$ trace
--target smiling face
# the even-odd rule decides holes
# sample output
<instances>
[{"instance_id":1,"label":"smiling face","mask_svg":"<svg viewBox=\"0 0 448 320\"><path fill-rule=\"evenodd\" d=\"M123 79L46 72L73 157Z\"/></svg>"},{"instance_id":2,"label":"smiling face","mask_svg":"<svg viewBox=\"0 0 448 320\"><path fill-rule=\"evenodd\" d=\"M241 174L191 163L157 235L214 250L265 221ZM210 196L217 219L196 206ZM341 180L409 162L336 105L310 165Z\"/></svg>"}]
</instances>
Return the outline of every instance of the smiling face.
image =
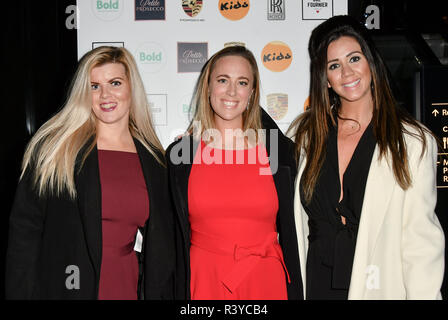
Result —
<instances>
[{"instance_id":1,"label":"smiling face","mask_svg":"<svg viewBox=\"0 0 448 320\"><path fill-rule=\"evenodd\" d=\"M243 123L243 114L249 103L251 95L253 91L254 83L254 79L252 69L250 63L244 58L240 56L224 56L217 60L209 78L209 87L210 101L214 114L214 119L215 125L218 129L223 128L238 128L242 129Z\"/></svg>"},{"instance_id":2,"label":"smiling face","mask_svg":"<svg viewBox=\"0 0 448 320\"><path fill-rule=\"evenodd\" d=\"M362 102L371 103L372 99L372 94L370 89L372 78L368 62L362 51L358 42L352 37L344 36L330 43L327 50L327 71L328 87L333 89L336 94L339 95L342 104L354 102Z\"/></svg>"},{"instance_id":3,"label":"smiling face","mask_svg":"<svg viewBox=\"0 0 448 320\"><path fill-rule=\"evenodd\" d=\"M98 126L113 125L124 126L128 126L131 101L131 90L129 81L125 71L124 65L120 63L109 63L92 68L90 76L91 81L92 103L92 109L96 117Z\"/></svg>"}]
</instances>

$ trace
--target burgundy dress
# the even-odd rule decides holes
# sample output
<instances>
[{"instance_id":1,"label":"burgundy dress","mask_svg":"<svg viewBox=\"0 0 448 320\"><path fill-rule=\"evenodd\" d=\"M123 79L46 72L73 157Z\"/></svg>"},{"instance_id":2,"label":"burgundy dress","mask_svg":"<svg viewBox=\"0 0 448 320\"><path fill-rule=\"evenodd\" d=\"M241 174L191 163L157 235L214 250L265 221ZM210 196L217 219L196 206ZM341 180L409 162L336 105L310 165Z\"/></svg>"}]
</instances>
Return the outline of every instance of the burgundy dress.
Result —
<instances>
[{"instance_id":1,"label":"burgundy dress","mask_svg":"<svg viewBox=\"0 0 448 320\"><path fill-rule=\"evenodd\" d=\"M189 178L188 193L189 219L191 226L191 243L190 254L191 276L191 300L198 300L274 300L287 299L286 283L289 279L283 258L282 250L277 239L276 220L279 207L277 193L268 162L266 149L261 146L245 150L223 150L211 148L202 143L196 154ZM209 156L215 157L217 152L221 153L222 164L210 163Z\"/></svg>"},{"instance_id":2,"label":"burgundy dress","mask_svg":"<svg viewBox=\"0 0 448 320\"><path fill-rule=\"evenodd\" d=\"M102 197L102 237L103 245L98 300L136 300L139 269L137 257L133 248L138 227L143 227L149 215L149 201L146 185L137 153L103 150L98 150L98 155Z\"/></svg>"}]
</instances>

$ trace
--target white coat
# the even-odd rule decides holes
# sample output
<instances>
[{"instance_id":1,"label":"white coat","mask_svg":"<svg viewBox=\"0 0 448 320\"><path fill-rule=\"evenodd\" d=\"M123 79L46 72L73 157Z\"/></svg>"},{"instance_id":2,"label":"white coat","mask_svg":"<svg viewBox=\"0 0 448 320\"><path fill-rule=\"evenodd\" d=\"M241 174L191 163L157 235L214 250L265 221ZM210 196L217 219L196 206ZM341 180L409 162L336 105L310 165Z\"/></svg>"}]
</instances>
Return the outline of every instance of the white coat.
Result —
<instances>
[{"instance_id":1,"label":"white coat","mask_svg":"<svg viewBox=\"0 0 448 320\"><path fill-rule=\"evenodd\" d=\"M391 167L385 157L379 160L379 149L376 145L367 181L359 227L349 290L348 299L365 299L369 300L388 299L441 299L440 291L444 272L444 251L445 243L443 231L435 213L437 197L436 184L436 170L437 146L434 138L427 134L427 147L421 160L422 141L408 134L405 134L412 184L407 190L403 190L396 181ZM308 217L301 203L299 188L300 179L306 164L304 153L302 151L295 188L295 218L304 291L304 297L306 290L306 257L308 249ZM406 127L410 131L416 132L414 128Z\"/></svg>"}]
</instances>

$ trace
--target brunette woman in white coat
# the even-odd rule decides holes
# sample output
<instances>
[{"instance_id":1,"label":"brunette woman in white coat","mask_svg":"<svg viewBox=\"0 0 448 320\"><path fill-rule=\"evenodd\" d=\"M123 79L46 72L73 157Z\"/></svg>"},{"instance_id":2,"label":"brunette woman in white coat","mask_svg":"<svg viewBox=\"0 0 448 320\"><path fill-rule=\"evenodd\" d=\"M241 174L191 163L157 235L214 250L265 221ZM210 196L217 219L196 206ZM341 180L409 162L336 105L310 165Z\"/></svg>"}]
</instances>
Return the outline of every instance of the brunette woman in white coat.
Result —
<instances>
[{"instance_id":1,"label":"brunette woman in white coat","mask_svg":"<svg viewBox=\"0 0 448 320\"><path fill-rule=\"evenodd\" d=\"M439 299L444 270L444 234L434 211L437 199L435 176L436 170L437 144L430 131L397 106L388 82L386 69L364 27L354 19L347 16L335 16L314 29L309 42L310 68L310 108L296 119L292 125L299 164L295 193L295 215L302 274L307 299Z\"/></svg>"}]
</instances>

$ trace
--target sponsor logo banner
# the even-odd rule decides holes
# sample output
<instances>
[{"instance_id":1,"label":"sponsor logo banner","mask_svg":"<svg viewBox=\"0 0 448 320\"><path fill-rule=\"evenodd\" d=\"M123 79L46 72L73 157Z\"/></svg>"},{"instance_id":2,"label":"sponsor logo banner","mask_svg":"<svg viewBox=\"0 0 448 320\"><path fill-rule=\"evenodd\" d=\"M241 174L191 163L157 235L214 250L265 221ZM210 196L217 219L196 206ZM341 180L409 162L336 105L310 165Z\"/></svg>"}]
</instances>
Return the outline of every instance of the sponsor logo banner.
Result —
<instances>
[{"instance_id":1,"label":"sponsor logo banner","mask_svg":"<svg viewBox=\"0 0 448 320\"><path fill-rule=\"evenodd\" d=\"M226 18L234 21L242 19L248 14L250 7L250 1L248 0L219 0L218 7L221 14L222 15Z\"/></svg>"},{"instance_id":2,"label":"sponsor logo banner","mask_svg":"<svg viewBox=\"0 0 448 320\"><path fill-rule=\"evenodd\" d=\"M200 72L203 66L206 62L208 58L208 43L196 43L182 42L178 42L177 48L178 54L178 73L189 72Z\"/></svg>"},{"instance_id":3,"label":"sponsor logo banner","mask_svg":"<svg viewBox=\"0 0 448 320\"><path fill-rule=\"evenodd\" d=\"M334 15L333 10L333 0L302 0L302 20L324 20L328 19Z\"/></svg>"},{"instance_id":4,"label":"sponsor logo banner","mask_svg":"<svg viewBox=\"0 0 448 320\"><path fill-rule=\"evenodd\" d=\"M139 69L143 72L153 73L157 72L163 68L166 62L166 56L165 51L162 46L157 43L153 42L148 42L140 45L135 53L135 58L139 67Z\"/></svg>"},{"instance_id":5,"label":"sponsor logo banner","mask_svg":"<svg viewBox=\"0 0 448 320\"><path fill-rule=\"evenodd\" d=\"M305 101L303 105L303 111L306 111L310 106L310 97L308 96Z\"/></svg>"},{"instance_id":6,"label":"sponsor logo banner","mask_svg":"<svg viewBox=\"0 0 448 320\"><path fill-rule=\"evenodd\" d=\"M151 112L154 125L163 126L167 125L167 95L165 94L148 94L147 96L148 98L150 110Z\"/></svg>"},{"instance_id":7,"label":"sponsor logo banner","mask_svg":"<svg viewBox=\"0 0 448 320\"><path fill-rule=\"evenodd\" d=\"M123 0L91 0L92 10L95 16L101 20L108 21L112 21L117 19L121 16L123 9Z\"/></svg>"},{"instance_id":8,"label":"sponsor logo banner","mask_svg":"<svg viewBox=\"0 0 448 320\"><path fill-rule=\"evenodd\" d=\"M293 55L292 57L292 52L288 45L280 41L274 41L267 44L263 49L261 54L261 58L264 66L268 69L274 72L279 72L283 71L289 67L292 61Z\"/></svg>"},{"instance_id":9,"label":"sponsor logo banner","mask_svg":"<svg viewBox=\"0 0 448 320\"><path fill-rule=\"evenodd\" d=\"M287 0L268 0L267 3L267 19L270 20L285 20L285 1Z\"/></svg>"},{"instance_id":10,"label":"sponsor logo banner","mask_svg":"<svg viewBox=\"0 0 448 320\"><path fill-rule=\"evenodd\" d=\"M166 9L165 0L135 0L135 20L165 20L165 11Z\"/></svg>"},{"instance_id":11,"label":"sponsor logo banner","mask_svg":"<svg viewBox=\"0 0 448 320\"><path fill-rule=\"evenodd\" d=\"M275 93L267 95L267 110L269 114L274 120L278 121L283 119L287 113L288 109L288 96L287 94L279 93Z\"/></svg>"},{"instance_id":12,"label":"sponsor logo banner","mask_svg":"<svg viewBox=\"0 0 448 320\"><path fill-rule=\"evenodd\" d=\"M184 11L187 15L191 17L195 17L199 14L201 10L203 5L203 1L201 0L182 0L182 7Z\"/></svg>"},{"instance_id":13,"label":"sponsor logo banner","mask_svg":"<svg viewBox=\"0 0 448 320\"><path fill-rule=\"evenodd\" d=\"M122 47L124 47L124 42L92 42L92 49L94 49L98 47L105 46Z\"/></svg>"},{"instance_id":14,"label":"sponsor logo banner","mask_svg":"<svg viewBox=\"0 0 448 320\"><path fill-rule=\"evenodd\" d=\"M192 105L192 100L193 94L187 94L182 96L181 100L179 101L179 105L181 110L181 114L184 119L186 124L189 124L190 122L193 118L195 111L194 105Z\"/></svg>"}]
</instances>

